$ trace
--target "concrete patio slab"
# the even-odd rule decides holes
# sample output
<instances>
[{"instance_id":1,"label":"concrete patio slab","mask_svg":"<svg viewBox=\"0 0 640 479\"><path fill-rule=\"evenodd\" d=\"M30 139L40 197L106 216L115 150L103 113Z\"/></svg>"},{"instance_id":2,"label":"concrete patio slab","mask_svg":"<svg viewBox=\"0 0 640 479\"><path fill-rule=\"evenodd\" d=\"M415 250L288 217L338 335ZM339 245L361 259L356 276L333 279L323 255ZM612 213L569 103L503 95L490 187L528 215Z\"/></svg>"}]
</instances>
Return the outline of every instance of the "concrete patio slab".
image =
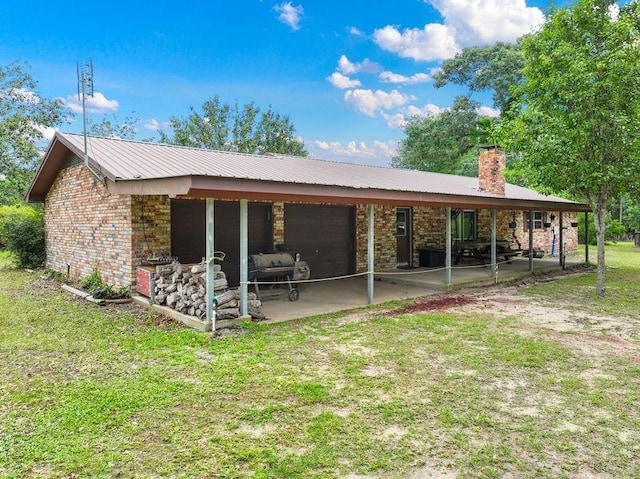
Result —
<instances>
[{"instance_id":1,"label":"concrete patio slab","mask_svg":"<svg viewBox=\"0 0 640 479\"><path fill-rule=\"evenodd\" d=\"M531 275L528 258L513 258L512 263L498 264L497 279L492 276L490 266L483 266L470 261L452 267L453 286L448 289L445 283L446 273L445 268L420 268L409 270L398 269L377 274L374 284L374 303L378 304L397 299L411 299L441 293L448 290L484 286L521 279ZM350 309L367 306L367 281L365 277L352 278L303 284L299 286L299 300L292 302L287 300L286 294L266 300L269 291L264 291L262 311L268 318L267 322L276 322L338 312ZM558 258L549 258L534 259L534 274L539 274L562 270ZM583 264L579 258L567 258L566 268Z\"/></svg>"}]
</instances>

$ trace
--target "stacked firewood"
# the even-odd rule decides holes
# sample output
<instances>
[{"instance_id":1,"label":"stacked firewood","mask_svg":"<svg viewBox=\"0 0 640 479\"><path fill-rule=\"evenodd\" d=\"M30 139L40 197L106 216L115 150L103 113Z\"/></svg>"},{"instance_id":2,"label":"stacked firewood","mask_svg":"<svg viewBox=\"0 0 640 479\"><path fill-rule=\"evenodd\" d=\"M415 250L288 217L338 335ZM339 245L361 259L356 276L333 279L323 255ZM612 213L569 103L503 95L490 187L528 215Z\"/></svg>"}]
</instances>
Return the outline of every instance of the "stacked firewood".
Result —
<instances>
[{"instance_id":1,"label":"stacked firewood","mask_svg":"<svg viewBox=\"0 0 640 479\"><path fill-rule=\"evenodd\" d=\"M206 264L184 265L174 260L172 264L156 266L153 303L167 306L183 314L194 316L204 321L206 317ZM240 318L239 302L240 298L240 291L229 289L227 279L219 264L214 264L214 306L217 320ZM255 320L266 319L261 310L261 304L255 293L248 293L248 313Z\"/></svg>"}]
</instances>

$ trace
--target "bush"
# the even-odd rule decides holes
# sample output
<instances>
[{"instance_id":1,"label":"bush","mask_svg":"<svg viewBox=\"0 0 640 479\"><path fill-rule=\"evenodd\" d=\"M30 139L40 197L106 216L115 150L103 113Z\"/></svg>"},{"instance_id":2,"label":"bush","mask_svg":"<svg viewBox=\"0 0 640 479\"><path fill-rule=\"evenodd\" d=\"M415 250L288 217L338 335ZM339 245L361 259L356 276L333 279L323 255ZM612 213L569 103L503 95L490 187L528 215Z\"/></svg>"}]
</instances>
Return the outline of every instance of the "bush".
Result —
<instances>
[{"instance_id":1,"label":"bush","mask_svg":"<svg viewBox=\"0 0 640 479\"><path fill-rule=\"evenodd\" d=\"M19 267L31 268L40 267L45 261L44 221L42 211L26 205L0 207L0 244L12 253Z\"/></svg>"},{"instance_id":2,"label":"bush","mask_svg":"<svg viewBox=\"0 0 640 479\"><path fill-rule=\"evenodd\" d=\"M609 214L605 219L605 241L612 241L614 242L619 240L625 235L626 231L624 225L620 224L618 220L612 219ZM589 245L597 245L597 239L595 230L594 215L590 213L589 218L588 230L589 236ZM585 244L584 217L584 213L579 213L578 218L579 223L578 230L578 237L581 244Z\"/></svg>"}]
</instances>

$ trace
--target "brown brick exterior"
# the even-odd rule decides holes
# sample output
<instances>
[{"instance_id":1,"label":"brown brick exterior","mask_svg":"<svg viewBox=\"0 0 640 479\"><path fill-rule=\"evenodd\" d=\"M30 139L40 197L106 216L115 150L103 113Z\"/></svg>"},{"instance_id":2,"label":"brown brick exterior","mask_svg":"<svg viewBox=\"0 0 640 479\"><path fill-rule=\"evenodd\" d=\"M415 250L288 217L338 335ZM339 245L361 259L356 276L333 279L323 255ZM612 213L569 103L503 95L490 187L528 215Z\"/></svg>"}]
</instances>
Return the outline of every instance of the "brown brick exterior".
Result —
<instances>
[{"instance_id":1,"label":"brown brick exterior","mask_svg":"<svg viewBox=\"0 0 640 479\"><path fill-rule=\"evenodd\" d=\"M103 282L117 286L135 284L135 268L148 256L168 254L171 250L171 223L170 200L167 196L133 196L109 194L104 186L80 163L60 171L45 200L46 267L66 274L68 265L71 278L80 279L90 274L94 267L100 271ZM418 247L445 249L445 208L412 207L413 257L414 265L418 265ZM397 260L397 242L395 234L396 206L375 205L375 270L395 269ZM523 211L504 210L497 213L497 238L511 241L512 247L528 248L528 232L524 232ZM356 205L356 271L367 271L367 205ZM273 203L273 240L275 244L284 243L284 203ZM577 248L577 228L570 227L570 223L576 220L576 213L563 213L564 241L568 252ZM479 238L491 238L491 214L489 210L477 210L477 232ZM534 246L550 254L553 227L534 230ZM559 224L559 211L546 211L547 218L555 214L554 227ZM515 218L517 225L515 231L507 226Z\"/></svg>"},{"instance_id":2,"label":"brown brick exterior","mask_svg":"<svg viewBox=\"0 0 640 479\"><path fill-rule=\"evenodd\" d=\"M77 280L89 275L95 267L99 271L104 282L118 287L133 284L135 280L135 269L143 259L153 254L167 253L171 250L170 239L170 207L169 198L164 196L141 196L113 195L80 163L61 170L48 193L45 202L46 267L65 274L69 268L70 278Z\"/></svg>"},{"instance_id":3,"label":"brown brick exterior","mask_svg":"<svg viewBox=\"0 0 640 479\"><path fill-rule=\"evenodd\" d=\"M285 208L283 202L272 203L272 220L274 251L275 249L275 245L280 244L285 244L285 219L284 214Z\"/></svg>"},{"instance_id":4,"label":"brown brick exterior","mask_svg":"<svg viewBox=\"0 0 640 479\"><path fill-rule=\"evenodd\" d=\"M505 192L506 182L504 174L504 170L506 166L506 156L504 152L496 148L480 151L478 160L479 174L479 189L497 195L504 196Z\"/></svg>"},{"instance_id":5,"label":"brown brick exterior","mask_svg":"<svg viewBox=\"0 0 640 479\"><path fill-rule=\"evenodd\" d=\"M445 250L446 240L445 230L446 226L445 208L414 207L412 216L413 246L413 261L415 266L419 265L418 248L422 247ZM374 232L375 240L374 261L376 272L395 268L397 264L397 244L395 234L396 206L375 206L375 225ZM510 241L513 249L518 248L518 240L522 249L528 249L529 233L524 231L522 211L501 211L497 211L496 222L497 239ZM356 212L356 272L365 272L367 268L367 205L357 205ZM573 213L564 213L563 218L564 229L563 238L567 251L575 250L577 246L577 229L570 226L571 221L576 221L577 214ZM477 237L489 239L491 235L491 210L477 210ZM551 248L553 228L534 230L534 248L539 248L550 254ZM515 212L516 220L515 239L513 230L508 227ZM552 214L556 216L554 226L559 225L559 212L547 211L547 218ZM556 254L558 250L559 238L556 238Z\"/></svg>"}]
</instances>

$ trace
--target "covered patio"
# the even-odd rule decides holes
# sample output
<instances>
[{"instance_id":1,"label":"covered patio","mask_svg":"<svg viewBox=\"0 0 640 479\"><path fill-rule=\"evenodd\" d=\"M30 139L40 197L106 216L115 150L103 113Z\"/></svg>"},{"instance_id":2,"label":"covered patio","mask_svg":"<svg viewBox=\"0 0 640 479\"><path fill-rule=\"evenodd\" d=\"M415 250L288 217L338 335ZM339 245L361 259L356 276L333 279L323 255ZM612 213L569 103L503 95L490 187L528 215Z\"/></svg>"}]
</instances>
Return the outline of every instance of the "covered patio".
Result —
<instances>
[{"instance_id":1,"label":"covered patio","mask_svg":"<svg viewBox=\"0 0 640 479\"><path fill-rule=\"evenodd\" d=\"M487 287L495 284L516 281L532 275L528 257L516 257L509 263L498 264L497 273L494 277L490 264L485 266L470 261L453 267L451 271L452 285L446 286L446 268L418 268L411 270L396 269L382 272L375 275L375 296L372 304L379 304L394 300L410 299L439 294L448 291L468 288ZM366 276L327 281L298 284L300 295L298 302L290 302L282 297L264 300L261 309L267 317L267 322L278 322L337 312L364 307L368 302L368 284ZM573 268L584 264L584 259L576 255L567 255L563 269L558 257L534 258L533 265L535 274L551 273Z\"/></svg>"}]
</instances>

